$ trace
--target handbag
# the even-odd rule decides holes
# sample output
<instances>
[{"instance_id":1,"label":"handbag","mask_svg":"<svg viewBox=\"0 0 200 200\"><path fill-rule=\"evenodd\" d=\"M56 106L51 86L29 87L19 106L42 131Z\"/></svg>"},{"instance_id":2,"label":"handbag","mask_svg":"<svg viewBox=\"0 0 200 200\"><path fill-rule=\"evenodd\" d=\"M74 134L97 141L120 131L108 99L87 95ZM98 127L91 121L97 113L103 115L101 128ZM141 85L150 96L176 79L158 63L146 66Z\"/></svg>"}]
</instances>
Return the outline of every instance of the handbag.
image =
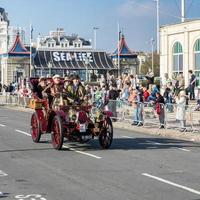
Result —
<instances>
[{"instance_id":1,"label":"handbag","mask_svg":"<svg viewBox=\"0 0 200 200\"><path fill-rule=\"evenodd\" d=\"M156 113L159 115L161 112L161 107L160 103L156 103Z\"/></svg>"}]
</instances>

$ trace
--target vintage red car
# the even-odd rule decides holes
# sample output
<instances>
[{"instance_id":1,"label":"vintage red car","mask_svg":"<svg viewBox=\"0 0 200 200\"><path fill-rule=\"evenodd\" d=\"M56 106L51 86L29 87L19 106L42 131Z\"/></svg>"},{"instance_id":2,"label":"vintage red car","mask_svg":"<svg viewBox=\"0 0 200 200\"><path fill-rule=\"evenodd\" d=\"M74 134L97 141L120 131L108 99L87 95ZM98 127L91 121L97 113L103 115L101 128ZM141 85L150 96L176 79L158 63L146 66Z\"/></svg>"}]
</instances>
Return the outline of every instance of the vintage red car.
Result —
<instances>
[{"instance_id":1,"label":"vintage red car","mask_svg":"<svg viewBox=\"0 0 200 200\"><path fill-rule=\"evenodd\" d=\"M65 105L63 102L63 94L60 94L59 98L60 102L50 108L48 98L44 99L39 99L37 96L37 92L33 89L33 97L30 101L30 107L35 110L31 118L31 132L32 138L35 143L39 142L42 135L43 134L51 133L52 143L53 147L58 150L62 149L64 138L66 138L70 141L74 141L84 143L88 141L97 137L100 145L103 149L107 149L111 146L113 138L113 128L111 118L112 113L108 111L103 111L102 109L98 109L91 105L86 102L76 105ZM36 80L32 81L32 85L37 84Z\"/></svg>"}]
</instances>

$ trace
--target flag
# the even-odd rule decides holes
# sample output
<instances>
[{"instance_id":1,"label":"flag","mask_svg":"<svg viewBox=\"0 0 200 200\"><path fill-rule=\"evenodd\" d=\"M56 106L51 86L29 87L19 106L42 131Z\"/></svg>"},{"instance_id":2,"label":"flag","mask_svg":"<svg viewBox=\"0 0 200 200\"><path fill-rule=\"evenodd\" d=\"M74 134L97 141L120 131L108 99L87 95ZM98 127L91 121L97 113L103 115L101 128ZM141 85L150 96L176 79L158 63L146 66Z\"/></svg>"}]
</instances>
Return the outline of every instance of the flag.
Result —
<instances>
[{"instance_id":1,"label":"flag","mask_svg":"<svg viewBox=\"0 0 200 200\"><path fill-rule=\"evenodd\" d=\"M119 33L119 37L118 35L119 38L119 42L121 39L122 31L120 29Z\"/></svg>"},{"instance_id":2,"label":"flag","mask_svg":"<svg viewBox=\"0 0 200 200\"><path fill-rule=\"evenodd\" d=\"M32 41L33 37L33 27L30 23L30 38Z\"/></svg>"}]
</instances>

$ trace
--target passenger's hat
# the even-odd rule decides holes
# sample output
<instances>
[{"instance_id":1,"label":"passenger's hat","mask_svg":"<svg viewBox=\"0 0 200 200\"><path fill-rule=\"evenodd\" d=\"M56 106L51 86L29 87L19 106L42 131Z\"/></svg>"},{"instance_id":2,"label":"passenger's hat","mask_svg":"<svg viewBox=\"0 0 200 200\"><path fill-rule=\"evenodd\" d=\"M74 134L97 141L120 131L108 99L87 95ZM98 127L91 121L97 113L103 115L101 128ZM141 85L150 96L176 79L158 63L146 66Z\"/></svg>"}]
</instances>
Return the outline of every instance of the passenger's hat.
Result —
<instances>
[{"instance_id":1,"label":"passenger's hat","mask_svg":"<svg viewBox=\"0 0 200 200\"><path fill-rule=\"evenodd\" d=\"M72 80L76 79L80 79L79 75L75 74L74 74L71 79Z\"/></svg>"},{"instance_id":2,"label":"passenger's hat","mask_svg":"<svg viewBox=\"0 0 200 200\"><path fill-rule=\"evenodd\" d=\"M60 78L61 78L60 75L57 74L52 77L53 79Z\"/></svg>"},{"instance_id":3,"label":"passenger's hat","mask_svg":"<svg viewBox=\"0 0 200 200\"><path fill-rule=\"evenodd\" d=\"M64 76L64 81L70 81L71 80L70 77L66 76L65 78Z\"/></svg>"},{"instance_id":4,"label":"passenger's hat","mask_svg":"<svg viewBox=\"0 0 200 200\"><path fill-rule=\"evenodd\" d=\"M39 82L46 80L46 77L42 76L39 78Z\"/></svg>"}]
</instances>

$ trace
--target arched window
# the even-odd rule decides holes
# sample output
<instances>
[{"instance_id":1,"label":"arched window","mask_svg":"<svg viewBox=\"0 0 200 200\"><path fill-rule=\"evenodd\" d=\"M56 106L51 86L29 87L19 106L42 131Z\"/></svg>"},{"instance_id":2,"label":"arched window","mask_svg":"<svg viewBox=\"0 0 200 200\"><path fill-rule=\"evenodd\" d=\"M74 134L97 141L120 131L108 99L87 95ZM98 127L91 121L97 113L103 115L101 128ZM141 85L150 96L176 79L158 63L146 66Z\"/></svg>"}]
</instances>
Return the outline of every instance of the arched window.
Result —
<instances>
[{"instance_id":1,"label":"arched window","mask_svg":"<svg viewBox=\"0 0 200 200\"><path fill-rule=\"evenodd\" d=\"M183 50L182 46L180 42L176 42L173 47L173 73L177 75L178 74L181 72L183 72Z\"/></svg>"},{"instance_id":2,"label":"arched window","mask_svg":"<svg viewBox=\"0 0 200 200\"><path fill-rule=\"evenodd\" d=\"M197 85L199 86L200 84L200 39L199 39L195 42L194 49L195 64L195 74L197 79L196 84Z\"/></svg>"}]
</instances>

